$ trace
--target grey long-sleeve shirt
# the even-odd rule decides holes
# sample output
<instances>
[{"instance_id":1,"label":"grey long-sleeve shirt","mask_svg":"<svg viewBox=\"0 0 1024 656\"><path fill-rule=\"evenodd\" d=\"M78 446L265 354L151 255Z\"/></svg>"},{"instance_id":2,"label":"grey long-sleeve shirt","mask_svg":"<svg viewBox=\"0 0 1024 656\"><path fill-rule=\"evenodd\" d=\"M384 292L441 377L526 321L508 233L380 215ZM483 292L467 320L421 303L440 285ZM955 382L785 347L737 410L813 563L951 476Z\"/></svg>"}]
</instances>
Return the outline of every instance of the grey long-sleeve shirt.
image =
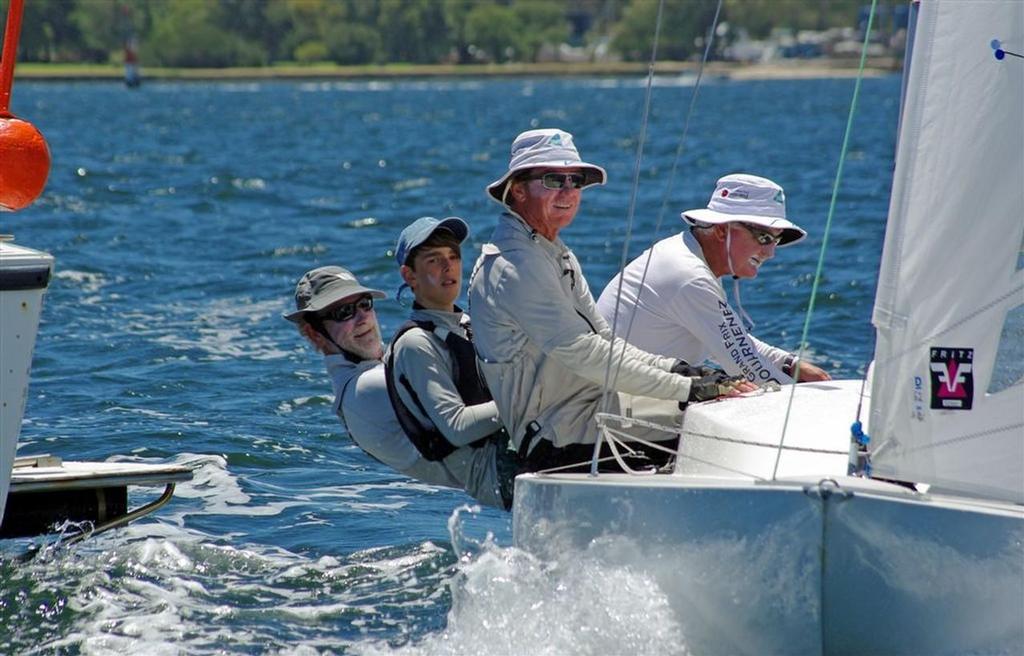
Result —
<instances>
[{"instance_id":1,"label":"grey long-sleeve shirt","mask_svg":"<svg viewBox=\"0 0 1024 656\"><path fill-rule=\"evenodd\" d=\"M454 446L463 446L497 431L502 428L496 404L492 402L468 406L464 403L455 386L452 376L452 356L441 336L415 327L404 334L394 348L395 379L402 377L408 380L428 414L424 417L403 384L397 386L398 393L404 404L423 426L436 427ZM467 337L465 326L470 318L461 311L449 312L416 308L411 315L412 320L433 322L440 332L450 331L462 337Z\"/></svg>"},{"instance_id":2,"label":"grey long-sleeve shirt","mask_svg":"<svg viewBox=\"0 0 1024 656\"><path fill-rule=\"evenodd\" d=\"M403 474L431 484L462 488L462 482L445 462L434 462L425 460L408 439L398 422L388 396L382 361L369 360L354 364L340 354L325 356L325 361L335 394L334 409L358 446L373 457Z\"/></svg>"},{"instance_id":3,"label":"grey long-sleeve shirt","mask_svg":"<svg viewBox=\"0 0 1024 656\"><path fill-rule=\"evenodd\" d=\"M575 443L593 443L597 435L595 416L601 405L602 389L610 357L615 364L610 388L620 393L680 401L688 398L691 380L668 372L675 360L647 353L615 338L597 309L576 257L561 240L550 241L533 232L521 219L507 212L501 216L490 243L486 244L470 278L469 295L474 328L474 341L481 368L497 404L502 421L518 449L530 421L536 421L541 427L540 436L560 447ZM620 412L620 395L611 395L609 412Z\"/></svg>"},{"instance_id":4,"label":"grey long-sleeve shirt","mask_svg":"<svg viewBox=\"0 0 1024 656\"><path fill-rule=\"evenodd\" d=\"M394 346L394 375L396 382L404 378L415 393L426 414L422 413L403 383L395 386L403 403L422 426L438 429L454 446L461 447L443 460L445 464L458 478L468 493L480 502L502 507L496 463L498 445L491 441L479 447L467 446L473 442L496 432L502 427L496 405L493 401L481 404L465 405L452 378L452 355L440 335L414 328L403 334ZM469 318L461 312L415 309L411 316L413 320L432 321L442 334L448 330L466 338L465 325Z\"/></svg>"}]
</instances>

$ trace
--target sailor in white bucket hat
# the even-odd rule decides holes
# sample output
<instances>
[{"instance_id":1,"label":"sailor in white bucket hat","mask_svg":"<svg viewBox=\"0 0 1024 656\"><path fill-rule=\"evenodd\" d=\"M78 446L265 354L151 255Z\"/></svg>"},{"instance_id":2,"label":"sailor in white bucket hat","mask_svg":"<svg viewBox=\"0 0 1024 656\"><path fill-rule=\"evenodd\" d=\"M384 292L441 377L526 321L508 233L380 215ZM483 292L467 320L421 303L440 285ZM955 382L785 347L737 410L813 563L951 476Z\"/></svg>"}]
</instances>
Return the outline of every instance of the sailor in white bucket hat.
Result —
<instances>
[{"instance_id":1,"label":"sailor in white bucket hat","mask_svg":"<svg viewBox=\"0 0 1024 656\"><path fill-rule=\"evenodd\" d=\"M731 174L720 178L706 208L684 211L681 216L689 225L698 227L733 222L745 223L766 228L773 237L773 241L780 247L798 242L806 236L807 232L786 218L785 193L781 186L766 178L747 174Z\"/></svg>"},{"instance_id":2,"label":"sailor in white bucket hat","mask_svg":"<svg viewBox=\"0 0 1024 656\"><path fill-rule=\"evenodd\" d=\"M606 392L602 385L609 360L616 362L617 376L612 379L607 412L647 419L662 425L678 426L681 419L680 401L707 400L732 391L735 382L723 374L700 377L674 371L677 361L626 347L622 340L613 340L610 329L598 313L576 257L557 234L575 218L584 188L606 182L605 169L582 160L569 133L556 129L525 131L514 140L508 171L486 188L490 197L506 207L488 244L484 245L470 280L469 295L477 358L501 418L528 471L575 466L587 471L598 433L596 418ZM637 438L667 444L670 453L678 434L645 428L638 423L623 431ZM650 447L644 464L663 464L667 458L662 450Z\"/></svg>"},{"instance_id":3,"label":"sailor in white bucket hat","mask_svg":"<svg viewBox=\"0 0 1024 656\"><path fill-rule=\"evenodd\" d=\"M491 198L503 205L507 205L509 189L514 178L525 178L523 174L536 170L540 176L547 172L563 173L562 170L582 176L579 180L573 182L574 188L584 188L595 184L602 185L606 183L607 173L602 167L582 161L573 141L572 135L559 129L537 129L521 133L512 144L510 162L508 171L488 186L487 191ZM540 181L547 189L559 189L563 186L554 186L554 178L546 180L541 176ZM566 185L565 178L558 178L560 185Z\"/></svg>"},{"instance_id":4,"label":"sailor in white bucket hat","mask_svg":"<svg viewBox=\"0 0 1024 656\"><path fill-rule=\"evenodd\" d=\"M756 277L761 266L775 255L775 249L801 241L807 233L787 218L784 189L769 179L748 174L731 174L720 178L706 208L687 210L680 215L691 229L658 242L632 262L606 286L598 302L598 310L615 331L638 348L681 358L696 365L710 359L729 373L756 383L829 380L830 376L821 368L750 336L742 318L753 327L739 300L739 279ZM732 276L739 315L731 308L719 278Z\"/></svg>"}]
</instances>

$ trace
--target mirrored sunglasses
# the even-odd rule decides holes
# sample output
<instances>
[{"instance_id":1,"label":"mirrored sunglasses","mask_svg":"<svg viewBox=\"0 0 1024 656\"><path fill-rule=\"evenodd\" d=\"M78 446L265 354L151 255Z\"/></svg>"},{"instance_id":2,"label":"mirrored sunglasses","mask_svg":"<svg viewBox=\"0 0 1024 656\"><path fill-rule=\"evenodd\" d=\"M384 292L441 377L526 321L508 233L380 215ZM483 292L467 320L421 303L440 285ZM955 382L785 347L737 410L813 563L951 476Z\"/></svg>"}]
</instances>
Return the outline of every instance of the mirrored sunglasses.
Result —
<instances>
[{"instance_id":1,"label":"mirrored sunglasses","mask_svg":"<svg viewBox=\"0 0 1024 656\"><path fill-rule=\"evenodd\" d=\"M358 309L368 313L374 306L374 301L372 296L367 295L361 297L355 301L330 308L319 313L316 315L322 320L329 320L337 322L343 322L352 319L356 314Z\"/></svg>"},{"instance_id":2,"label":"mirrored sunglasses","mask_svg":"<svg viewBox=\"0 0 1024 656\"><path fill-rule=\"evenodd\" d=\"M744 227L753 236L757 243L763 246L774 245L778 245L783 237L784 232L776 235L748 224L740 222L740 225Z\"/></svg>"},{"instance_id":3,"label":"mirrored sunglasses","mask_svg":"<svg viewBox=\"0 0 1024 656\"><path fill-rule=\"evenodd\" d=\"M581 173L546 173L529 179L539 179L545 188L551 190L560 190L567 186L572 189L579 189L584 186L586 179L585 175Z\"/></svg>"}]
</instances>

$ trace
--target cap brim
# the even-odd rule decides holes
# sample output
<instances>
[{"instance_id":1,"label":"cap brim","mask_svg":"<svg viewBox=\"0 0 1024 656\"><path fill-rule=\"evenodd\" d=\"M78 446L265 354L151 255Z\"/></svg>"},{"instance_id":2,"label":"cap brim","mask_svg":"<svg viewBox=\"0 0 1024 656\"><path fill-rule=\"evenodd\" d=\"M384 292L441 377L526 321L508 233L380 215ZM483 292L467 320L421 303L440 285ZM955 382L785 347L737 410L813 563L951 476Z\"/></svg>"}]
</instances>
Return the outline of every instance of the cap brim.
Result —
<instances>
[{"instance_id":1,"label":"cap brim","mask_svg":"<svg viewBox=\"0 0 1024 656\"><path fill-rule=\"evenodd\" d=\"M584 169L586 179L583 188L595 185L605 185L607 178L607 173L602 167L584 162L580 162L569 165L565 165L562 160L550 163L540 162L534 162L511 169L498 179L487 186L486 190L490 198L503 205L503 198L506 183L517 173L535 168L570 169L575 168Z\"/></svg>"},{"instance_id":2,"label":"cap brim","mask_svg":"<svg viewBox=\"0 0 1024 656\"><path fill-rule=\"evenodd\" d=\"M464 220L458 217L452 216L440 221L430 234L433 234L437 229L444 228L453 233L456 238L460 243L468 237L469 233L469 226Z\"/></svg>"},{"instance_id":3,"label":"cap brim","mask_svg":"<svg viewBox=\"0 0 1024 656\"><path fill-rule=\"evenodd\" d=\"M700 226L713 225L731 222L740 222L753 224L772 229L779 229L783 231L778 246L787 246L800 241L806 237L806 231L787 219L778 217L769 217L758 215L732 214L720 212L706 208L683 211L680 216L686 223L692 226Z\"/></svg>"}]
</instances>

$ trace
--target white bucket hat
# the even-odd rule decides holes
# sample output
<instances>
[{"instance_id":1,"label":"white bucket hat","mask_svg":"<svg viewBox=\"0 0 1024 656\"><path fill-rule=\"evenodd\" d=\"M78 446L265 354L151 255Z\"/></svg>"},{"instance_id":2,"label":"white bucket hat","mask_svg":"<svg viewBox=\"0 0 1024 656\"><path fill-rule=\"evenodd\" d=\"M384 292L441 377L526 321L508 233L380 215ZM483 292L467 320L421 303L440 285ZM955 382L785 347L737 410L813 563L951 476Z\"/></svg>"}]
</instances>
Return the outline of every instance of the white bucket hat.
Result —
<instances>
[{"instance_id":1,"label":"white bucket hat","mask_svg":"<svg viewBox=\"0 0 1024 656\"><path fill-rule=\"evenodd\" d=\"M582 161L573 141L571 134L559 129L537 129L524 132L518 135L511 146L511 154L508 172L488 186L486 190L492 199L505 206L506 185L517 172L536 168L579 168L583 170L585 177L584 187L596 184L605 184L607 176L605 171L602 167Z\"/></svg>"},{"instance_id":2,"label":"white bucket hat","mask_svg":"<svg viewBox=\"0 0 1024 656\"><path fill-rule=\"evenodd\" d=\"M742 222L783 231L778 246L785 246L798 242L806 236L807 232L786 218L785 195L782 187L769 179L748 174L731 174L720 178L706 208L687 210L680 215L689 225L699 227L730 222Z\"/></svg>"}]
</instances>

